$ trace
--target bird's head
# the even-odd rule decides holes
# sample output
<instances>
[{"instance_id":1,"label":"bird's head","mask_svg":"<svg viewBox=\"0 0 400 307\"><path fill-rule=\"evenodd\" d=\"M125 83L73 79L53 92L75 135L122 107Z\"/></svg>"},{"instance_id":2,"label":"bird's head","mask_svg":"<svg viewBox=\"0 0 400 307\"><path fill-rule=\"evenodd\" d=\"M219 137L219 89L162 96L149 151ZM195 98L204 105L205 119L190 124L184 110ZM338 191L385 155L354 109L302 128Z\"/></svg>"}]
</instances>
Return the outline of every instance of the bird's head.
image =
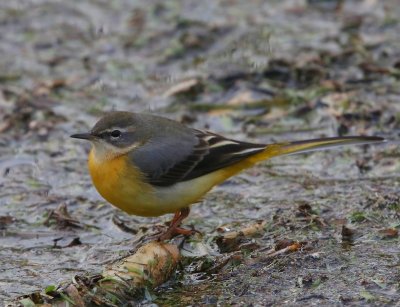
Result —
<instances>
[{"instance_id":1,"label":"bird's head","mask_svg":"<svg viewBox=\"0 0 400 307\"><path fill-rule=\"evenodd\" d=\"M141 122L141 118L135 113L115 111L109 113L100 119L89 132L70 135L73 138L82 139L90 141L93 145L94 155L100 161L114 158L125 154L143 145L150 137L145 128Z\"/></svg>"}]
</instances>

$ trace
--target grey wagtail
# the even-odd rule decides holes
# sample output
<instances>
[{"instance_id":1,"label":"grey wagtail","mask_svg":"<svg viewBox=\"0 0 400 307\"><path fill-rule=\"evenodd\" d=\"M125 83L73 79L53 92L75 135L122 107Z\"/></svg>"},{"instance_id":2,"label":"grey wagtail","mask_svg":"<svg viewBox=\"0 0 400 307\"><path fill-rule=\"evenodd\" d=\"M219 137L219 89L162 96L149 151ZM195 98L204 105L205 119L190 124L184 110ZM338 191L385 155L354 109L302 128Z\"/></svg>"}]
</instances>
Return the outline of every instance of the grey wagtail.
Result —
<instances>
[{"instance_id":1,"label":"grey wagtail","mask_svg":"<svg viewBox=\"0 0 400 307\"><path fill-rule=\"evenodd\" d=\"M211 132L194 129L172 120L152 115L117 111L109 113L99 120L90 132L70 136L74 138L89 140L92 144L88 162L89 171L96 189L108 202L130 214L142 216L158 216L170 213L176 213L168 229L159 239L166 240L178 234L189 234L193 232L179 227L183 219L188 216L190 205L196 202L213 187L239 172L252 166L256 163L273 157L295 153L300 153L342 145L369 144L385 141L382 137L366 136L353 136L326 138L271 144L258 144L233 140Z\"/></svg>"}]
</instances>

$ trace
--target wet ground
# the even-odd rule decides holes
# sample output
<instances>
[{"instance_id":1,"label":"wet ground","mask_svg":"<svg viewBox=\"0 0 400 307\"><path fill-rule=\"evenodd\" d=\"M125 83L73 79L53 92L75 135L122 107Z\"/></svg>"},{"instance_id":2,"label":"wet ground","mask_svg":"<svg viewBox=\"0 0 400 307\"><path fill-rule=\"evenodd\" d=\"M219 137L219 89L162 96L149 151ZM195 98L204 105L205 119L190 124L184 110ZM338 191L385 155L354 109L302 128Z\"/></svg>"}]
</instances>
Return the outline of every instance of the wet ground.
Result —
<instances>
[{"instance_id":1,"label":"wet ground","mask_svg":"<svg viewBox=\"0 0 400 307\"><path fill-rule=\"evenodd\" d=\"M153 225L167 221L171 217L151 218L130 217L113 208L100 198L92 186L86 168L87 145L68 138L71 133L87 131L103 113L114 109L161 114L198 128L204 128L236 138L264 142L342 135L381 135L395 142L372 147L361 147L278 158L259 165L228 181L207 195L203 202L194 206L188 221L205 235L187 256L181 269L172 280L152 294L152 300L161 306L176 305L229 304L244 305L321 304L326 305L393 304L399 300L400 162L399 140L400 130L400 8L395 0L333 1L145 1L75 1L21 1L1 1L0 7L0 302L70 280L77 274L98 274L103 267L132 249L135 239ZM265 225L258 237L240 240L231 246L218 245L216 238L223 229L238 229L261 220ZM288 241L302 241L302 250L270 260L263 251Z\"/></svg>"}]
</instances>

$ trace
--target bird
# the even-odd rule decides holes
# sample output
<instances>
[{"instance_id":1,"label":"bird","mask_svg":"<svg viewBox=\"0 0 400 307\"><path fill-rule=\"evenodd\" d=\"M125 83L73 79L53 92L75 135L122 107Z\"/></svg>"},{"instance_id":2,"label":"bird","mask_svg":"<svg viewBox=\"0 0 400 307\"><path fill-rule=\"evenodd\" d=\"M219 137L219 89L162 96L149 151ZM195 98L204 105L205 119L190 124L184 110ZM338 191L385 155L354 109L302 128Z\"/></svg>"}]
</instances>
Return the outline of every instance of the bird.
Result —
<instances>
[{"instance_id":1,"label":"bird","mask_svg":"<svg viewBox=\"0 0 400 307\"><path fill-rule=\"evenodd\" d=\"M268 144L255 143L228 138L212 132L188 127L177 121L150 114L121 111L112 111L101 117L89 132L70 135L71 137L90 141L92 145L88 158L88 168L93 184L101 196L111 204L132 215L151 217L174 213L174 217L170 223L168 229L159 236L159 240L168 240L180 234L187 235L193 234L194 230L180 227L182 222L189 214L191 205L200 201L205 194L214 187L243 170L251 167L257 163L278 156L307 152L336 146L369 144L383 142L384 138L376 136L352 136L334 137Z\"/></svg>"}]
</instances>

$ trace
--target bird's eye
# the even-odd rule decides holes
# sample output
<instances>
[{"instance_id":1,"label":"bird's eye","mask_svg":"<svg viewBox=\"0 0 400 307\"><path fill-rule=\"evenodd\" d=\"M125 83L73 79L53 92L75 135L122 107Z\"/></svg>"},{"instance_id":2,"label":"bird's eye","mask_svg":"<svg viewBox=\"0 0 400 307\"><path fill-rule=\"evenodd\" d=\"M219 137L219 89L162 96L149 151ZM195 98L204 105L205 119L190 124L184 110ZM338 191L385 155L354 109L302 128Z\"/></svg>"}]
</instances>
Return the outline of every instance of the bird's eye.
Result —
<instances>
[{"instance_id":1,"label":"bird's eye","mask_svg":"<svg viewBox=\"0 0 400 307\"><path fill-rule=\"evenodd\" d=\"M119 138L121 135L121 131L119 130L113 130L110 134L112 138Z\"/></svg>"}]
</instances>

